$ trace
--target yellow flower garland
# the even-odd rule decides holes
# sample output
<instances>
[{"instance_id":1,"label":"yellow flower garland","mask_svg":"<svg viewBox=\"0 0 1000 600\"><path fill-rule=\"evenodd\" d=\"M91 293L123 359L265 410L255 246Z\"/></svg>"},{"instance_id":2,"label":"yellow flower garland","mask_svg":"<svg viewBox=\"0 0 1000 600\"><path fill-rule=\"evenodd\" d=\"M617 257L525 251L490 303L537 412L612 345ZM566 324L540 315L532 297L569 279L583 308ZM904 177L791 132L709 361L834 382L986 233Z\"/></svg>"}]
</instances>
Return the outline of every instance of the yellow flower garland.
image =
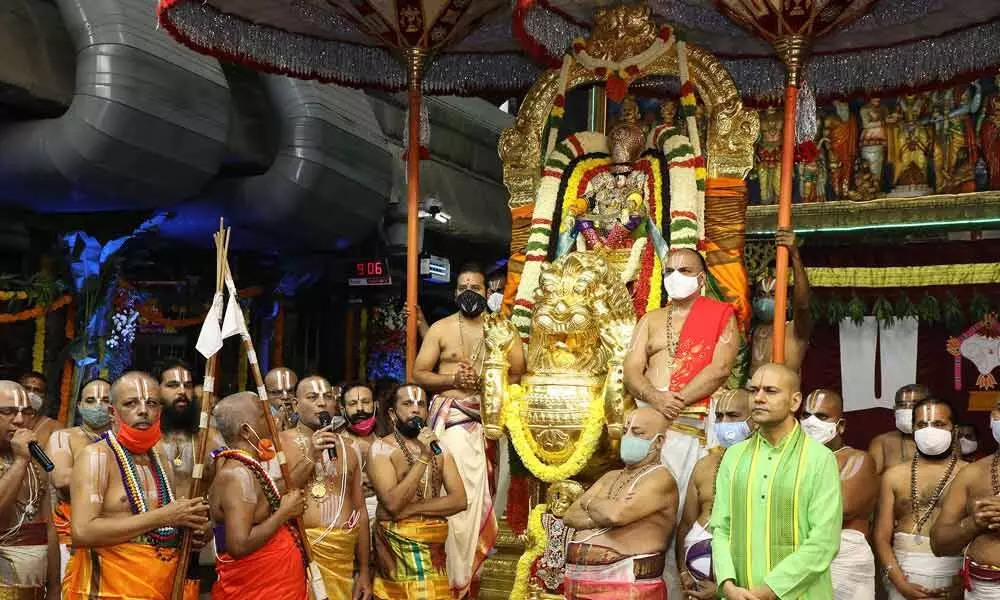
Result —
<instances>
[{"instance_id":1,"label":"yellow flower garland","mask_svg":"<svg viewBox=\"0 0 1000 600\"><path fill-rule=\"evenodd\" d=\"M543 555L547 547L548 541L546 532L542 524L542 515L546 512L547 504L539 504L533 508L529 516L527 528L528 544L517 563L515 580L509 598L513 600L524 600L527 596L529 583L531 575L531 568L534 561Z\"/></svg>"},{"instance_id":2,"label":"yellow flower garland","mask_svg":"<svg viewBox=\"0 0 1000 600\"><path fill-rule=\"evenodd\" d=\"M537 478L549 483L573 477L580 472L593 455L604 431L604 409L602 397L593 399L589 408L589 413L583 425L583 429L572 453L565 461L557 465L548 465L539 460L536 443L524 428L521 417L521 398L524 392L520 385L512 385L508 390L508 400L505 410L505 421L510 439L523 463Z\"/></svg>"},{"instance_id":3,"label":"yellow flower garland","mask_svg":"<svg viewBox=\"0 0 1000 600\"><path fill-rule=\"evenodd\" d=\"M35 318L35 331L32 358L33 356L32 369L37 372L43 372L44 364L45 341L46 327L46 313L44 312Z\"/></svg>"}]
</instances>

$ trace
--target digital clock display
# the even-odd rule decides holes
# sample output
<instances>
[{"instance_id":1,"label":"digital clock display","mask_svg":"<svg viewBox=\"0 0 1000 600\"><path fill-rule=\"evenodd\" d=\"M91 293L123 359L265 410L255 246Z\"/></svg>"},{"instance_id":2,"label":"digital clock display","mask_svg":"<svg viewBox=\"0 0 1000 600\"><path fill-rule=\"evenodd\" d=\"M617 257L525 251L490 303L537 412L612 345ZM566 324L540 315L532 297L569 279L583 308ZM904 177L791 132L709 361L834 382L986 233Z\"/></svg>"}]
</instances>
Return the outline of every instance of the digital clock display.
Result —
<instances>
[{"instance_id":1,"label":"digital clock display","mask_svg":"<svg viewBox=\"0 0 1000 600\"><path fill-rule=\"evenodd\" d=\"M354 261L348 275L348 285L353 287L368 286L376 286L391 285L391 278L386 259L366 259Z\"/></svg>"}]
</instances>

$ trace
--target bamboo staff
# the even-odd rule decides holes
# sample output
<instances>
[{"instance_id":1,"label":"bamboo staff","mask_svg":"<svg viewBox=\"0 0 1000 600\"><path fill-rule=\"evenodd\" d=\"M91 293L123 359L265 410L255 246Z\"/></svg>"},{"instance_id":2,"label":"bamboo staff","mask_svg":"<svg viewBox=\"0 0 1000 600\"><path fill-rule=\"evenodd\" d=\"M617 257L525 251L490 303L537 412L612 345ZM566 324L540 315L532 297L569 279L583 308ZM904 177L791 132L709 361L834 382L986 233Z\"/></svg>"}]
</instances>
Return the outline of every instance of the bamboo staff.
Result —
<instances>
[{"instance_id":1,"label":"bamboo staff","mask_svg":"<svg viewBox=\"0 0 1000 600\"><path fill-rule=\"evenodd\" d=\"M292 489L292 481L289 468L281 444L280 436L268 403L266 389L261 371L250 335L240 313L240 335L255 382L260 403L274 447L282 478L285 483L286 490ZM318 566L313 559L310 545L301 516L294 518L295 526L302 540L303 548L307 561L307 578L310 595L315 600L328 600L321 573ZM225 272L225 283L232 297L237 298L237 290L229 269L227 260Z\"/></svg>"},{"instance_id":2,"label":"bamboo staff","mask_svg":"<svg viewBox=\"0 0 1000 600\"><path fill-rule=\"evenodd\" d=\"M214 384L219 352L217 351L208 358L204 377L199 427L194 444L194 464L187 498L196 498L204 493L204 482L205 462L210 436L211 413L216 399ZM192 554L193 535L191 529L183 529L178 566L173 582L171 596L172 600L182 600L188 567ZM222 293L224 281L224 270L228 263L227 259L230 230L224 227L221 218L219 231L213 236L216 248L216 285L213 303L217 302ZM210 312L210 318L215 314Z\"/></svg>"}]
</instances>

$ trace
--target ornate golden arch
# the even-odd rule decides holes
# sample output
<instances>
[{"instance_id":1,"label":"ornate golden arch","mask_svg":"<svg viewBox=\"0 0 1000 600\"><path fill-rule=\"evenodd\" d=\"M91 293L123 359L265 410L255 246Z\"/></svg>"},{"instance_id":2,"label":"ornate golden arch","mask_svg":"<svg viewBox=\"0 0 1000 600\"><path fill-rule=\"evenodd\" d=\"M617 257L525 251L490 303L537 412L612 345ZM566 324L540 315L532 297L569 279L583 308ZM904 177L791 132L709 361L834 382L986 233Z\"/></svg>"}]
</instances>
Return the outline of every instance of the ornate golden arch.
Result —
<instances>
[{"instance_id":1,"label":"ornate golden arch","mask_svg":"<svg viewBox=\"0 0 1000 600\"><path fill-rule=\"evenodd\" d=\"M744 107L734 81L720 62L704 49L686 43L690 75L708 112L709 124L707 151L707 177L745 178L753 165L754 144L758 136L759 120L757 113ZM513 209L533 203L541 174L542 160L541 140L556 96L559 92L559 69L550 69L537 79L520 107L514 126L504 131L499 141L499 153L503 166L504 183L510 195L509 206ZM624 5L611 9L611 18L598 19L589 39L600 41L610 55L620 58L632 55L653 43L656 29L646 7L638 16L633 6ZM669 49L645 68L647 76L680 76L676 46ZM578 63L574 63L568 75L567 91L579 86L607 80ZM631 23L632 27L645 31L649 40L641 39L615 31L603 31L606 24L626 22L637 18L645 19L646 23Z\"/></svg>"}]
</instances>

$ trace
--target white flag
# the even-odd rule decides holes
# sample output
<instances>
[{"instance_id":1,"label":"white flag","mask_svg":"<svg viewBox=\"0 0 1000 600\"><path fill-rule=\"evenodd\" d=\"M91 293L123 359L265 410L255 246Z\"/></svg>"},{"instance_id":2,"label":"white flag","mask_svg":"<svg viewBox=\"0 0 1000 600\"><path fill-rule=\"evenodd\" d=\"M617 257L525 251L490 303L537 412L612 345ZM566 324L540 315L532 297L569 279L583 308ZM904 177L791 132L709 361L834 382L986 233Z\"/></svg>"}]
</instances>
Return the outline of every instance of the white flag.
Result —
<instances>
[{"instance_id":1,"label":"white flag","mask_svg":"<svg viewBox=\"0 0 1000 600\"><path fill-rule=\"evenodd\" d=\"M248 333L243 313L238 301L238 295L237 290L231 276L227 270L225 283L229 291L229 297L222 326L221 334L223 339L227 339L232 336Z\"/></svg>"},{"instance_id":2,"label":"white flag","mask_svg":"<svg viewBox=\"0 0 1000 600\"><path fill-rule=\"evenodd\" d=\"M223 346L223 339L220 328L220 322L222 315L223 296L221 292L214 296L212 305L203 323L196 345L196 350L207 359L219 351Z\"/></svg>"}]
</instances>

